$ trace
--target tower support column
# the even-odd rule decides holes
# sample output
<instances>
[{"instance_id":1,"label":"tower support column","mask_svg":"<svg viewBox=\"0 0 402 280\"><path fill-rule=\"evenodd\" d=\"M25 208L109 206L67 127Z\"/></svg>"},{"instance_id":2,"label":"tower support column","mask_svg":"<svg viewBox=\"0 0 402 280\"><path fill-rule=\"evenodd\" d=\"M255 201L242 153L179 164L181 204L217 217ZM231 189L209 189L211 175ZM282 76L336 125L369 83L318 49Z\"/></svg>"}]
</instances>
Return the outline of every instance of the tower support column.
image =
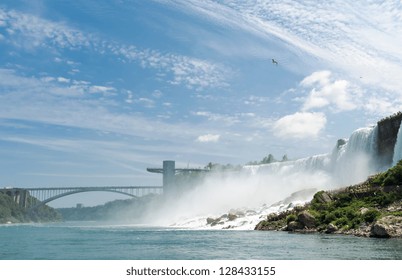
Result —
<instances>
[{"instance_id":1,"label":"tower support column","mask_svg":"<svg viewBox=\"0 0 402 280\"><path fill-rule=\"evenodd\" d=\"M164 195L168 195L172 190L173 187L174 189L175 177L175 161L168 160L164 160L166 161L163 161L163 187Z\"/></svg>"}]
</instances>

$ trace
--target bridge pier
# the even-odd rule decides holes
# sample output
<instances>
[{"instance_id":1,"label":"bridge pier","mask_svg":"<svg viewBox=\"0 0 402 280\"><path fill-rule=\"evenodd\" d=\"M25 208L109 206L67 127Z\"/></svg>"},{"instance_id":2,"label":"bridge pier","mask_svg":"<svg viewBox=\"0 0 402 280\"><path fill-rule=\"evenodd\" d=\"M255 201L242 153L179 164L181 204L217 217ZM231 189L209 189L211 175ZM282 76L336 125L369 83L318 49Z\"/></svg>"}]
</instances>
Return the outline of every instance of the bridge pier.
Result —
<instances>
[{"instance_id":1,"label":"bridge pier","mask_svg":"<svg viewBox=\"0 0 402 280\"><path fill-rule=\"evenodd\" d=\"M172 196L176 194L177 194L178 190L177 189L177 184L175 175L178 174L183 174L195 172L208 172L209 170L210 169L190 168L175 168L175 161L170 160L167 160L163 161L163 168L147 168L147 171L153 173L162 173L163 177L163 193L165 197L168 196Z\"/></svg>"},{"instance_id":2,"label":"bridge pier","mask_svg":"<svg viewBox=\"0 0 402 280\"><path fill-rule=\"evenodd\" d=\"M163 161L163 189L164 195L169 195L172 191L174 187L175 183L175 172L176 174L175 167L175 161L168 160L164 160L166 161Z\"/></svg>"},{"instance_id":3,"label":"bridge pier","mask_svg":"<svg viewBox=\"0 0 402 280\"><path fill-rule=\"evenodd\" d=\"M6 188L0 190L3 193L11 197L13 201L23 208L26 208L27 206L28 195L29 195L28 191L24 189L18 188Z\"/></svg>"}]
</instances>

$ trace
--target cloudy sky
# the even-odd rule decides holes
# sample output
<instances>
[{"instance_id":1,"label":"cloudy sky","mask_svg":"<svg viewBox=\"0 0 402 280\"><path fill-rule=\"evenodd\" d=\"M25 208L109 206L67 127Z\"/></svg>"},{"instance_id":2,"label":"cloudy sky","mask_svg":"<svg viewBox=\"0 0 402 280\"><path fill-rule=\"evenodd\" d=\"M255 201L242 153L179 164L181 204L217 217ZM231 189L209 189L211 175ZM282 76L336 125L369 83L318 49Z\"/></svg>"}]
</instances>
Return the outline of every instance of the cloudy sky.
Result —
<instances>
[{"instance_id":1,"label":"cloudy sky","mask_svg":"<svg viewBox=\"0 0 402 280\"><path fill-rule=\"evenodd\" d=\"M279 159L285 154L291 159L329 152L338 138L346 138L356 129L374 124L380 119L402 109L402 6L401 1L237 1L155 0L151 1L119 0L2 0L0 6L0 186L28 187L118 185L161 185L161 175L146 173L146 167L159 167L165 159L176 160L176 167L204 167L208 162L239 164L261 159L270 153Z\"/></svg>"}]
</instances>

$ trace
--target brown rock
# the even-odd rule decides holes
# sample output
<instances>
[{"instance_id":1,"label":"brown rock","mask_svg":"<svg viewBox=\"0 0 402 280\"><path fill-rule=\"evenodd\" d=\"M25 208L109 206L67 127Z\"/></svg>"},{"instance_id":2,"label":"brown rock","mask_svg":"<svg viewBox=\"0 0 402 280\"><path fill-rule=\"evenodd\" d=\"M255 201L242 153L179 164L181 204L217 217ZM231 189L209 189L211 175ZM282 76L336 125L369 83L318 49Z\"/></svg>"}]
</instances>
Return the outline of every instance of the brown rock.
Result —
<instances>
[{"instance_id":1,"label":"brown rock","mask_svg":"<svg viewBox=\"0 0 402 280\"><path fill-rule=\"evenodd\" d=\"M232 221L238 218L238 216L234 214L230 213L228 215L228 220L231 221Z\"/></svg>"},{"instance_id":2,"label":"brown rock","mask_svg":"<svg viewBox=\"0 0 402 280\"><path fill-rule=\"evenodd\" d=\"M291 221L293 222L288 222L290 223L286 226L285 230L288 231L293 231L303 229L304 227L301 223L296 221Z\"/></svg>"},{"instance_id":3,"label":"brown rock","mask_svg":"<svg viewBox=\"0 0 402 280\"><path fill-rule=\"evenodd\" d=\"M297 221L303 225L303 227L310 228L314 228L315 226L315 217L307 211L302 211L302 212L298 214Z\"/></svg>"},{"instance_id":4,"label":"brown rock","mask_svg":"<svg viewBox=\"0 0 402 280\"><path fill-rule=\"evenodd\" d=\"M326 192L320 192L315 195L315 199L316 198L318 202L323 203L328 203L332 201L332 199L328 193Z\"/></svg>"},{"instance_id":5,"label":"brown rock","mask_svg":"<svg viewBox=\"0 0 402 280\"><path fill-rule=\"evenodd\" d=\"M325 232L326 233L332 233L337 231L338 229L338 227L331 223L327 226L327 228Z\"/></svg>"},{"instance_id":6,"label":"brown rock","mask_svg":"<svg viewBox=\"0 0 402 280\"><path fill-rule=\"evenodd\" d=\"M383 238L394 237L402 237L402 217L398 216L393 216L389 215L381 218L372 225L370 233L370 236L375 237Z\"/></svg>"},{"instance_id":7,"label":"brown rock","mask_svg":"<svg viewBox=\"0 0 402 280\"><path fill-rule=\"evenodd\" d=\"M360 214L363 215L369 211L369 209L367 208L363 207L361 208L360 209Z\"/></svg>"}]
</instances>

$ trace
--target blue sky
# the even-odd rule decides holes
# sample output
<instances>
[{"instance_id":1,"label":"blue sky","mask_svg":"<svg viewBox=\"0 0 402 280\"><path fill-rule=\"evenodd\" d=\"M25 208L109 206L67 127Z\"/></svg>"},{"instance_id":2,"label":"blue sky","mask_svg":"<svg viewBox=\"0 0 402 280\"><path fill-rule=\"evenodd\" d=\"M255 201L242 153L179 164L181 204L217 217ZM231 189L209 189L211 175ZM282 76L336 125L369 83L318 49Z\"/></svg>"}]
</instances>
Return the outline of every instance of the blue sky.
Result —
<instances>
[{"instance_id":1,"label":"blue sky","mask_svg":"<svg viewBox=\"0 0 402 280\"><path fill-rule=\"evenodd\" d=\"M339 1L313 3L309 1L206 1L182 0L128 1L120 0L34 1L2 0L0 7L0 186L30 187L116 185L161 185L160 176L146 172L146 167L160 166L165 159L175 160L178 167L203 167L209 162L240 164L261 159L269 153L280 159L285 153L292 159L329 152L338 138L347 138L355 129L373 124L381 118L402 109L402 6L400 1ZM272 57L279 65L271 64Z\"/></svg>"}]
</instances>

